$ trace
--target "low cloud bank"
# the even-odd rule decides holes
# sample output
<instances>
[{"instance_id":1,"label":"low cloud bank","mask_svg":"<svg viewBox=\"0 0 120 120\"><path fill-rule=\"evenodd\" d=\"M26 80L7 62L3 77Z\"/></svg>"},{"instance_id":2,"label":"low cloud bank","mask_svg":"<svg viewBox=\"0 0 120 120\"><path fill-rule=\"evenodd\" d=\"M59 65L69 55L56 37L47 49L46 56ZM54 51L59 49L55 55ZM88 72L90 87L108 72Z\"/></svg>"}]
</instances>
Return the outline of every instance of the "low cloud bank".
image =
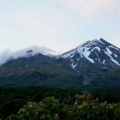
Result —
<instances>
[{"instance_id":1,"label":"low cloud bank","mask_svg":"<svg viewBox=\"0 0 120 120\"><path fill-rule=\"evenodd\" d=\"M16 59L20 57L29 57L29 55L33 55L32 56L38 53L40 53L44 55L51 56L58 55L58 53L51 49L44 47L34 46L30 46L19 50L13 51L10 49L5 49L0 51L0 65L4 64L5 62L11 59Z\"/></svg>"}]
</instances>

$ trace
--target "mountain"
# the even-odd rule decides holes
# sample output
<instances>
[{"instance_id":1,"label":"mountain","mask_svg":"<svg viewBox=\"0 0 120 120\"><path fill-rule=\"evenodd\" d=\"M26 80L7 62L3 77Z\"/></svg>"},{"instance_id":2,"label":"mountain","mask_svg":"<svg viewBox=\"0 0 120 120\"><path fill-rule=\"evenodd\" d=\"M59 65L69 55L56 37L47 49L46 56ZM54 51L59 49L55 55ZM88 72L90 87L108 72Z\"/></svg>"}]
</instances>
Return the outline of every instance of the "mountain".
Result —
<instances>
[{"instance_id":1,"label":"mountain","mask_svg":"<svg viewBox=\"0 0 120 120\"><path fill-rule=\"evenodd\" d=\"M78 85L82 84L83 77L77 74L66 69L60 64L54 60L49 57L44 55L40 53L33 55L31 55L32 51L31 50L27 50L28 54L27 57L20 57L16 59L10 59L5 63L0 66L0 86L20 86L37 85L53 87L64 87L70 85L68 84L74 85Z\"/></svg>"},{"instance_id":2,"label":"mountain","mask_svg":"<svg viewBox=\"0 0 120 120\"><path fill-rule=\"evenodd\" d=\"M70 88L76 88L83 84L104 85L115 87L120 87L119 75L115 74L113 79L110 79L110 84L107 76L111 76L113 72L120 68L120 49L101 38L98 40L91 40L87 41L84 43L73 49L60 55L49 55L53 53L55 54L55 51L48 49L44 47L42 48L35 46L29 47L14 53L10 54L7 54L10 56L4 55L6 60L6 62L0 66L0 86L19 86L34 85L38 85L56 87L66 87L73 86ZM117 82L113 81L116 75ZM101 80L96 79L101 77Z\"/></svg>"},{"instance_id":3,"label":"mountain","mask_svg":"<svg viewBox=\"0 0 120 120\"><path fill-rule=\"evenodd\" d=\"M86 79L91 77L92 78L96 76L102 69L106 69L111 68L120 67L120 49L113 45L101 38L99 39L101 40L91 40L87 41L84 43L80 45L74 49L71 50L65 53L64 53L57 58L57 60L64 64L64 65L69 67L75 71L77 73L83 75ZM89 84L89 81L88 82Z\"/></svg>"}]
</instances>

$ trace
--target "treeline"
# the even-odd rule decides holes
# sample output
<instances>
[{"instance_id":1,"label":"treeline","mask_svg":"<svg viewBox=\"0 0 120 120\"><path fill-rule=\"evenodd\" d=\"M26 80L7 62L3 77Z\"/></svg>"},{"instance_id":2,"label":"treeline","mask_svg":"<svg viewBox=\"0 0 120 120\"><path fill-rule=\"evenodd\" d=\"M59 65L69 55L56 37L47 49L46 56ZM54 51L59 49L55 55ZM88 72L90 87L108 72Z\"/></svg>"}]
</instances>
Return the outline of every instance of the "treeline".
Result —
<instances>
[{"instance_id":1,"label":"treeline","mask_svg":"<svg viewBox=\"0 0 120 120\"><path fill-rule=\"evenodd\" d=\"M23 106L29 102L37 102L37 103L43 100L47 97L55 96L55 99L59 99L59 102L62 103L62 102L69 105L73 105L73 104L75 101L74 97L76 93L82 94L83 89L86 89L87 91L87 86L84 87L86 88L81 88L80 90L76 91L67 90L56 88L49 88L37 86L30 86L26 87L1 87L0 90L0 118L6 119L4 118L6 118L12 114L16 114L19 109L23 107ZM90 92L92 92L95 99L98 97L99 99L99 101L107 101L111 103L114 102L119 102L120 100L120 89L110 88L109 86L108 90L106 87L96 87L96 89L92 86L90 90L90 85L88 88Z\"/></svg>"}]
</instances>

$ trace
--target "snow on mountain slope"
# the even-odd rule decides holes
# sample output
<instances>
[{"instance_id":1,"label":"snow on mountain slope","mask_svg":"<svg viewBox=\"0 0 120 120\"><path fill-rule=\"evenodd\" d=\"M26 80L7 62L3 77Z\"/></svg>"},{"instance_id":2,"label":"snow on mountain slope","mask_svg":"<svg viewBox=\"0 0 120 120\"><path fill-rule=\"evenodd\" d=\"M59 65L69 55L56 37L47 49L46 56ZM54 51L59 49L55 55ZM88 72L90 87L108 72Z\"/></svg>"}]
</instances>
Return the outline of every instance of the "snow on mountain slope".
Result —
<instances>
[{"instance_id":1,"label":"snow on mountain slope","mask_svg":"<svg viewBox=\"0 0 120 120\"><path fill-rule=\"evenodd\" d=\"M80 67L84 62L84 60L86 60L91 63L94 63L99 66L103 66L114 67L120 66L120 49L111 44L104 40L105 39L100 38L100 40L94 39L96 40L90 40L82 44L76 48L71 51L65 53L60 56L60 58L66 59L69 60L69 63L72 68L76 71L76 68Z\"/></svg>"}]
</instances>

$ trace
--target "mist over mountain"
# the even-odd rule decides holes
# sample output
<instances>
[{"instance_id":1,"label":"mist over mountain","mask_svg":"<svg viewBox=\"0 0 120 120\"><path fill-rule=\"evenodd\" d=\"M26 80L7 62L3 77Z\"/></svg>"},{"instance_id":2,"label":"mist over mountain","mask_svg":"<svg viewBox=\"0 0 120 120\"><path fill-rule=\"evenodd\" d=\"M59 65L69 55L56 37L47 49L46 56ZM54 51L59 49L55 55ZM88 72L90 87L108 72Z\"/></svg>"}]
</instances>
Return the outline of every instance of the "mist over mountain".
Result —
<instances>
[{"instance_id":1,"label":"mist over mountain","mask_svg":"<svg viewBox=\"0 0 120 120\"><path fill-rule=\"evenodd\" d=\"M11 60L12 59L16 59L20 57L25 57L34 56L36 54L40 53L44 55L50 56L53 55L57 55L58 53L53 50L49 48L36 46L34 45L35 46L30 46L25 48L14 51L12 51L12 50L8 48L9 49L5 49L1 51L0 52L0 65L4 64L5 62Z\"/></svg>"}]
</instances>

